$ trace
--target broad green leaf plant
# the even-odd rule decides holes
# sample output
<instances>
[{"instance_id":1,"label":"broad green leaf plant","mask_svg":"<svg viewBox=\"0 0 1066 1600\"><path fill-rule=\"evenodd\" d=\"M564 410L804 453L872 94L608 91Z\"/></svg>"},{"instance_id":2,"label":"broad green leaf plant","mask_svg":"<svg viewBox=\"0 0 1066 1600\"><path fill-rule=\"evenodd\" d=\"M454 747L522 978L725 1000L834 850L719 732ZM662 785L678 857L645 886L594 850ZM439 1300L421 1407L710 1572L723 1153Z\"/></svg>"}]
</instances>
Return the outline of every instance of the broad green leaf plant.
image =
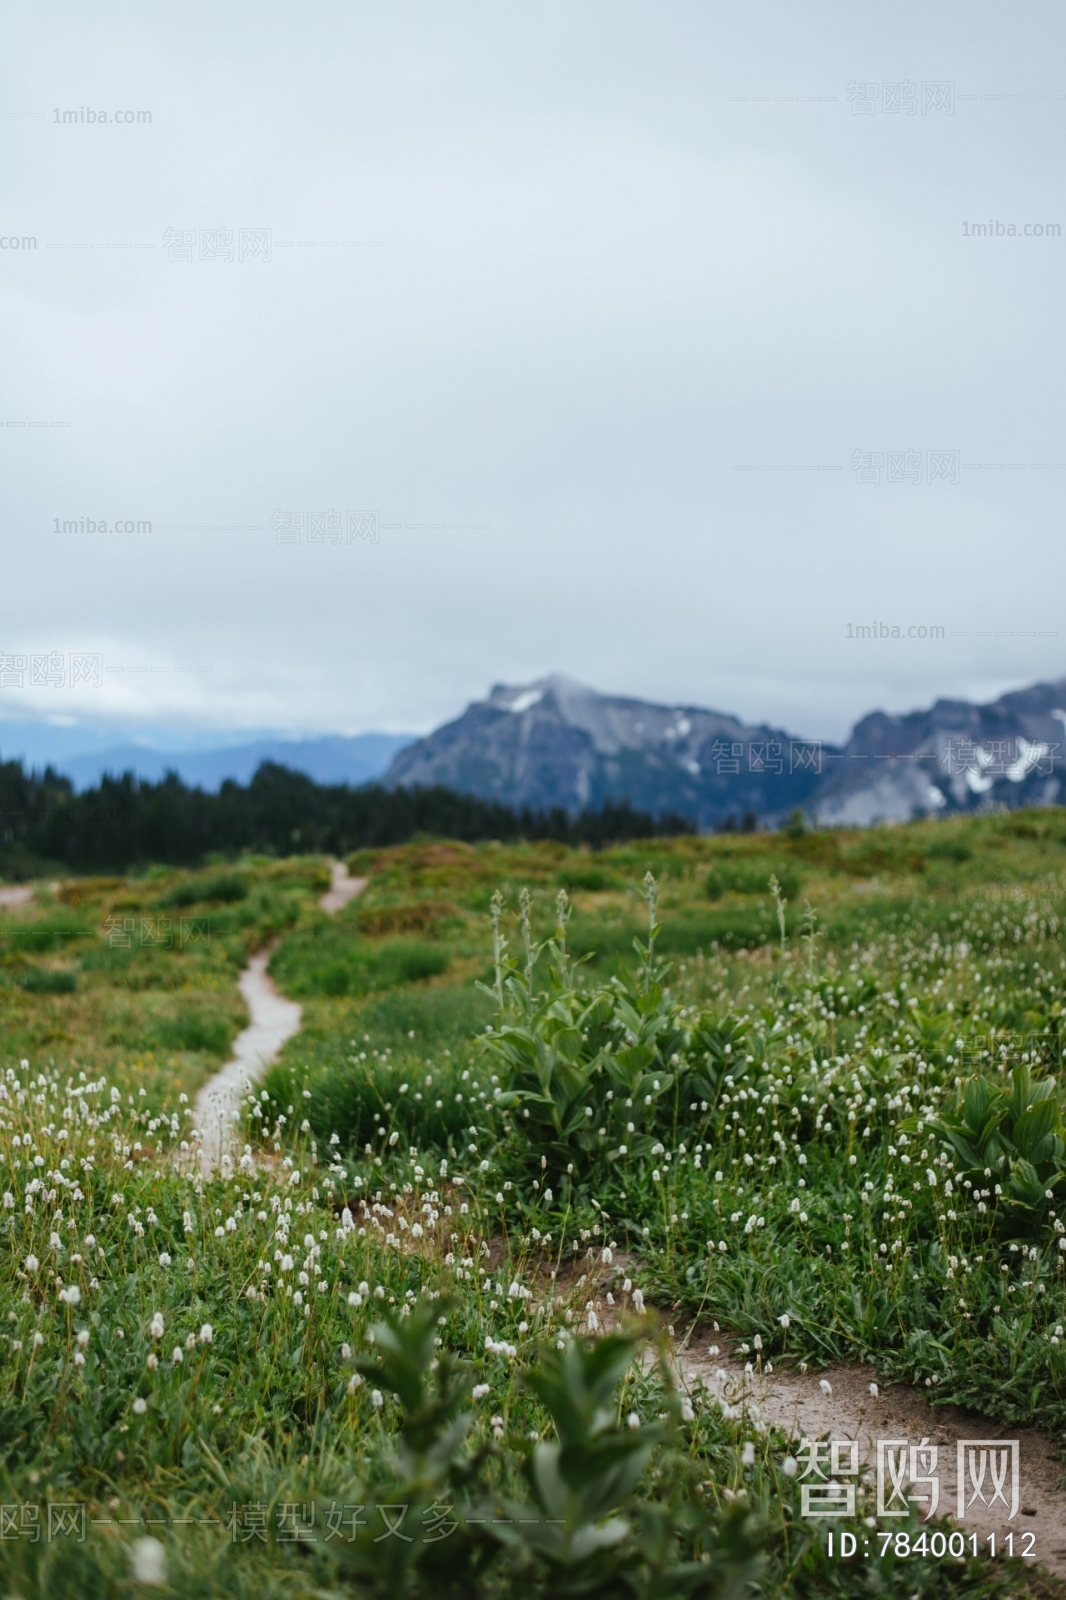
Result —
<instances>
[{"instance_id":1,"label":"broad green leaf plant","mask_svg":"<svg viewBox=\"0 0 1066 1600\"><path fill-rule=\"evenodd\" d=\"M1050 1077L1034 1079L1030 1065L1024 1061L1013 1069L1010 1086L987 1075L973 1075L961 1088L952 1107L929 1125L949 1143L964 1172L963 1184L996 1199L1006 1227L1026 1234L1046 1224L1048 1204L1066 1188L1066 1138L1063 1123L1061 1092L1056 1081Z\"/></svg>"}]
</instances>

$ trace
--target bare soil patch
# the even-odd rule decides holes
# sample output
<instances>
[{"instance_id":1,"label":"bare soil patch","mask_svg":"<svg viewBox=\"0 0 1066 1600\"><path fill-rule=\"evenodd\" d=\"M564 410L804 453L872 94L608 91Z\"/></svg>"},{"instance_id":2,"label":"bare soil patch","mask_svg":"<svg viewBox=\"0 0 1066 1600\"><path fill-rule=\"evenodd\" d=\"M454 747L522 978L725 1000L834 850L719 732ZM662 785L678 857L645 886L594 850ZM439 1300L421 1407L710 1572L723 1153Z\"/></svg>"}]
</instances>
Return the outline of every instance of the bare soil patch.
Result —
<instances>
[{"instance_id":1,"label":"bare soil patch","mask_svg":"<svg viewBox=\"0 0 1066 1600\"><path fill-rule=\"evenodd\" d=\"M996 1533L997 1549L1007 1550L1006 1537L1013 1532L1015 1554L1030 1554L1058 1576L1066 1576L1066 1488L1061 1487L1066 1468L1054 1441L1036 1429L1007 1427L955 1406L932 1406L926 1393L909 1385L882 1383L870 1366L837 1366L813 1373L784 1368L747 1370L748 1363L714 1353L715 1336L703 1334L678 1349L676 1359L681 1380L690 1392L699 1386L727 1404L741 1407L754 1423L781 1428L797 1443L804 1437L857 1441L859 1460L868 1468L871 1486L875 1479L878 1441L906 1441L908 1448L925 1444L938 1452L918 1467L939 1477L938 1516L948 1515L966 1532ZM1011 1474L1009 1468L998 1501L992 1479L990 1443L1011 1440L1018 1441L1019 1485L1017 1514L1010 1518ZM965 1460L966 1509L960 1516L958 1497L959 1441L981 1441L986 1448L984 1477L974 1489L970 1461L981 1479L981 1454ZM892 1519L880 1516L877 1529L887 1533ZM892 1490L887 1473L886 1504Z\"/></svg>"}]
</instances>

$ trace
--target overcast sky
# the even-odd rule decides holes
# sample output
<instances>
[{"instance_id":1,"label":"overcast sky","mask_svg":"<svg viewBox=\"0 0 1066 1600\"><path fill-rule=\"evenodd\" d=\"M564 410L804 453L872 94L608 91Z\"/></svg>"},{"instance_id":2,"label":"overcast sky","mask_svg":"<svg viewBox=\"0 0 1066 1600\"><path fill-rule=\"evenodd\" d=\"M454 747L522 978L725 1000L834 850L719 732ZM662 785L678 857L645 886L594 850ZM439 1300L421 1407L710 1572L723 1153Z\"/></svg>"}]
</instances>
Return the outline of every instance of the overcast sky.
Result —
<instances>
[{"instance_id":1,"label":"overcast sky","mask_svg":"<svg viewBox=\"0 0 1066 1600\"><path fill-rule=\"evenodd\" d=\"M577 0L197 4L19 1L6 7L0 75L0 421L2 542L0 714L183 733L426 731L499 682L563 671L602 690L713 707L830 738L874 706L901 711L949 693L981 698L1066 671L1062 354L1065 223L1062 177L1066 106L1062 7L1053 3L872 4ZM63 682L31 682L33 655L62 658ZM847 635L876 619L905 636L876 642Z\"/></svg>"}]
</instances>

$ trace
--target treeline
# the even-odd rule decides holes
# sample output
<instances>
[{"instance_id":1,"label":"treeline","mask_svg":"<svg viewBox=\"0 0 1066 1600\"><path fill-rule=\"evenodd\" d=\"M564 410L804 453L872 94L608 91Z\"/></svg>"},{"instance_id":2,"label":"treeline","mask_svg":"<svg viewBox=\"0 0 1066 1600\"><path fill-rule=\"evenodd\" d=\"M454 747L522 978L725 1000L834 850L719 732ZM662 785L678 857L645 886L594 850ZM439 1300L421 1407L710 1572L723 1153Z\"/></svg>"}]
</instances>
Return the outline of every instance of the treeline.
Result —
<instances>
[{"instance_id":1,"label":"treeline","mask_svg":"<svg viewBox=\"0 0 1066 1600\"><path fill-rule=\"evenodd\" d=\"M6 872L26 870L29 862L52 862L85 871L120 871L148 861L191 866L213 853L232 855L248 850L272 854L313 853L345 854L355 849L400 844L419 834L469 841L550 839L598 848L612 842L692 832L694 823L672 813L656 818L622 801L571 816L562 807L544 811L519 810L440 787L388 789L380 785L319 785L303 774L273 763L263 763L247 787L228 780L217 793L189 787L174 773L154 785L128 774L77 794L68 780L51 771L27 773L19 762L0 763L0 863Z\"/></svg>"}]
</instances>

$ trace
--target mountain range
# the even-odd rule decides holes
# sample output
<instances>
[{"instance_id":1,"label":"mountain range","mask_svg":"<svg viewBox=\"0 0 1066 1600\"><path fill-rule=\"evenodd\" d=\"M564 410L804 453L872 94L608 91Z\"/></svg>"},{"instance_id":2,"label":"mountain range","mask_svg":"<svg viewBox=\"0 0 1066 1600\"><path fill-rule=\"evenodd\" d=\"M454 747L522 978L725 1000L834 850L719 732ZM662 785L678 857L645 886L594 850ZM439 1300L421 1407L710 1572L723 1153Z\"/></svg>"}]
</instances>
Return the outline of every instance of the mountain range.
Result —
<instances>
[{"instance_id":1,"label":"mountain range","mask_svg":"<svg viewBox=\"0 0 1066 1600\"><path fill-rule=\"evenodd\" d=\"M246 784L264 760L295 769L323 784L382 782L388 786L441 785L521 808L580 810L622 800L653 814L677 813L693 818L701 829L778 825L799 807L814 825L862 826L926 815L1059 802L1066 740L1066 678L1004 694L988 705L941 698L928 709L896 716L876 710L857 722L843 746L808 740L770 724L750 724L733 715L693 705L663 704L600 693L559 674L519 686L495 685L490 694L423 738L381 733L296 739L267 734L237 744L166 750L149 743L109 742L107 730L0 722L0 756L40 767L49 762L81 789L96 785L102 774L129 771L151 782L174 770L188 784L216 790L226 778Z\"/></svg>"},{"instance_id":2,"label":"mountain range","mask_svg":"<svg viewBox=\"0 0 1066 1600\"><path fill-rule=\"evenodd\" d=\"M563 806L572 811L622 798L653 813L678 812L694 817L701 829L757 823L774 827L798 807L816 824L864 826L934 813L1054 803L1060 796L1066 710L1066 679L1009 693L986 705L944 698L927 710L896 716L874 711L859 721L843 746L801 739L780 728L745 723L732 715L688 705L662 705L602 694L555 674L525 686L495 685L486 700L471 703L460 717L396 753L384 778L386 785L441 784L518 806Z\"/></svg>"},{"instance_id":3,"label":"mountain range","mask_svg":"<svg viewBox=\"0 0 1066 1600\"><path fill-rule=\"evenodd\" d=\"M487 700L471 703L460 717L396 754L384 779L387 785L439 784L536 810L560 805L570 811L599 806L609 799L627 799L636 808L657 814L675 812L694 817L701 827L714 825L727 815L786 813L809 800L820 782L819 749L768 725L750 726L733 716L689 705L669 706L600 694L558 674L521 687L494 686Z\"/></svg>"}]
</instances>

